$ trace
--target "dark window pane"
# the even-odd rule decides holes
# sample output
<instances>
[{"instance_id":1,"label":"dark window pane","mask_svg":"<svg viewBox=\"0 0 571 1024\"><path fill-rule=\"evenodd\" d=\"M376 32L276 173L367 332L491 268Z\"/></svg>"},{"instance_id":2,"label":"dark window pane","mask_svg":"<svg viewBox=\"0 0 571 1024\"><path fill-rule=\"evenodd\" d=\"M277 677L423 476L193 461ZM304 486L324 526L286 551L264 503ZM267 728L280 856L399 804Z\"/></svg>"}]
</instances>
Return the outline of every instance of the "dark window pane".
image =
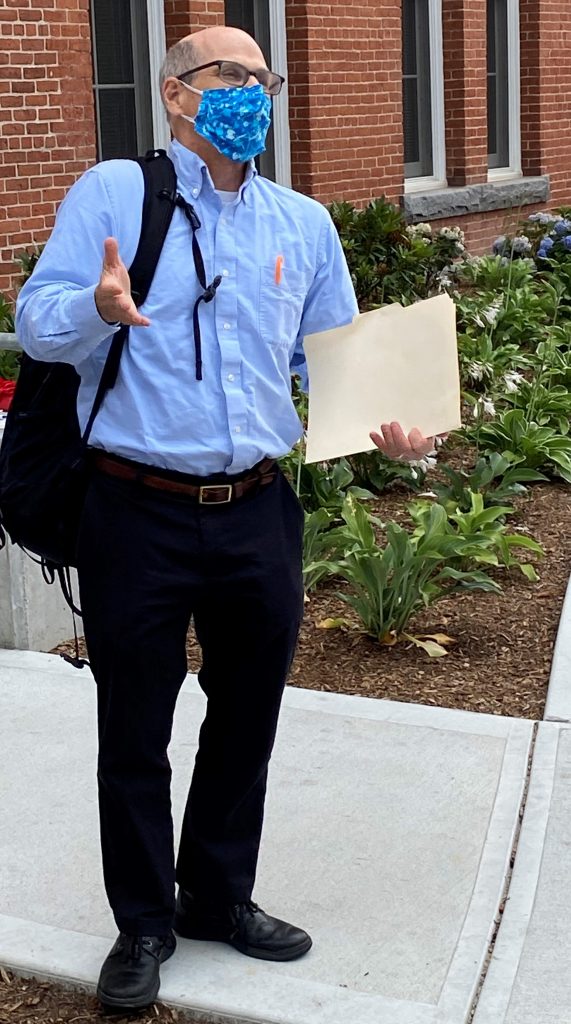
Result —
<instances>
[{"instance_id":1,"label":"dark window pane","mask_svg":"<svg viewBox=\"0 0 571 1024\"><path fill-rule=\"evenodd\" d=\"M406 178L433 175L432 128L429 11L428 0L403 0L403 102L405 169Z\"/></svg>"},{"instance_id":2,"label":"dark window pane","mask_svg":"<svg viewBox=\"0 0 571 1024\"><path fill-rule=\"evenodd\" d=\"M270 66L271 45L269 11L269 0L225 0L225 25L241 28L255 38L266 58L266 63ZM275 179L275 152L274 131L272 122L267 136L265 152L256 158L256 163L261 174L271 179Z\"/></svg>"},{"instance_id":3,"label":"dark window pane","mask_svg":"<svg viewBox=\"0 0 571 1024\"><path fill-rule=\"evenodd\" d=\"M111 159L136 156L138 151L137 140L135 102L135 96L134 89L104 89L99 91L99 107L101 146L100 159Z\"/></svg>"},{"instance_id":4,"label":"dark window pane","mask_svg":"<svg viewBox=\"0 0 571 1024\"><path fill-rule=\"evenodd\" d=\"M406 164L420 161L417 86L416 79L406 79L403 84L404 128L404 159Z\"/></svg>"},{"instance_id":5,"label":"dark window pane","mask_svg":"<svg viewBox=\"0 0 571 1024\"><path fill-rule=\"evenodd\" d=\"M488 152L491 156L497 154L497 121L496 98L496 80L495 75L488 75L488 94L487 99L488 121Z\"/></svg>"},{"instance_id":6,"label":"dark window pane","mask_svg":"<svg viewBox=\"0 0 571 1024\"><path fill-rule=\"evenodd\" d=\"M416 20L416 0L403 0L403 75L416 75L417 71Z\"/></svg>"},{"instance_id":7,"label":"dark window pane","mask_svg":"<svg viewBox=\"0 0 571 1024\"><path fill-rule=\"evenodd\" d=\"M490 167L509 167L509 68L507 0L487 0L487 41L488 63L488 150Z\"/></svg>"},{"instance_id":8,"label":"dark window pane","mask_svg":"<svg viewBox=\"0 0 571 1024\"><path fill-rule=\"evenodd\" d=\"M95 24L95 41L97 84L114 84L133 83L133 54L131 26L130 0L93 0L93 12Z\"/></svg>"}]
</instances>

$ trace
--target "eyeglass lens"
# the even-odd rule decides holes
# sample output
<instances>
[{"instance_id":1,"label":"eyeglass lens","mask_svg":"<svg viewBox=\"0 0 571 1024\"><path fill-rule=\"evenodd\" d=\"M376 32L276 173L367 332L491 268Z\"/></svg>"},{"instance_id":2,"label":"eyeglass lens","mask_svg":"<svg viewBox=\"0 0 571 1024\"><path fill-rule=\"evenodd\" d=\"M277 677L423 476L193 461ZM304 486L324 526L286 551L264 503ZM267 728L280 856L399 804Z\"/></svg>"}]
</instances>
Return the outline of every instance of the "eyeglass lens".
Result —
<instances>
[{"instance_id":1,"label":"eyeglass lens","mask_svg":"<svg viewBox=\"0 0 571 1024\"><path fill-rule=\"evenodd\" d=\"M280 76L266 69L261 69L251 72L244 66L238 63L227 61L221 61L219 67L220 78L229 85L242 86L246 84L251 74L255 75L259 82L267 92L273 95L277 95L280 91L282 86L282 80Z\"/></svg>"}]
</instances>

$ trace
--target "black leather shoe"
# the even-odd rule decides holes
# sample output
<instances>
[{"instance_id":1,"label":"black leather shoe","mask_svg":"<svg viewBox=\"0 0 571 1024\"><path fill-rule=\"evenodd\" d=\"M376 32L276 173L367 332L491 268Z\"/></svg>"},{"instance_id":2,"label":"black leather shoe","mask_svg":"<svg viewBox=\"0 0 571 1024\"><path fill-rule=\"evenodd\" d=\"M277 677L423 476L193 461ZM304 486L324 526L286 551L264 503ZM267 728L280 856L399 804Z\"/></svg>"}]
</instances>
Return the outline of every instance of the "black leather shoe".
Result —
<instances>
[{"instance_id":1,"label":"black leather shoe","mask_svg":"<svg viewBox=\"0 0 571 1024\"><path fill-rule=\"evenodd\" d=\"M243 902L224 908L200 905L190 894L179 888L173 929L182 937L193 939L225 942L246 955L259 959L274 961L289 961L302 956L312 947L312 941L309 935L301 929L266 914L252 901Z\"/></svg>"},{"instance_id":2,"label":"black leather shoe","mask_svg":"<svg viewBox=\"0 0 571 1024\"><path fill-rule=\"evenodd\" d=\"M97 990L97 996L105 1009L112 1012L143 1009L152 1004L158 995L160 984L160 964L168 959L175 952L176 940L172 932L166 936L132 936L121 933L103 964L100 975Z\"/></svg>"}]
</instances>

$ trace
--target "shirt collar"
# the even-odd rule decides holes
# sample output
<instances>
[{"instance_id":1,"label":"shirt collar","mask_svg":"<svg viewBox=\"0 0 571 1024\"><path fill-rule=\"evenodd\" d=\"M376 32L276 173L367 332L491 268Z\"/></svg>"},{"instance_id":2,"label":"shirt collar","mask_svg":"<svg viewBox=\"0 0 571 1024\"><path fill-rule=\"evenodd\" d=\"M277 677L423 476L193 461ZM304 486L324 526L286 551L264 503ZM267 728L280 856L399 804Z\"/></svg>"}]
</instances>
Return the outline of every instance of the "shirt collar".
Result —
<instances>
[{"instance_id":1,"label":"shirt collar","mask_svg":"<svg viewBox=\"0 0 571 1024\"><path fill-rule=\"evenodd\" d=\"M172 140L169 149L169 155L173 162L179 182L193 198L197 198L205 187L215 190L209 170L204 161L193 151L184 146L177 140ZM238 191L238 199L248 203L251 198L248 187L258 173L253 159L247 165L244 180Z\"/></svg>"}]
</instances>

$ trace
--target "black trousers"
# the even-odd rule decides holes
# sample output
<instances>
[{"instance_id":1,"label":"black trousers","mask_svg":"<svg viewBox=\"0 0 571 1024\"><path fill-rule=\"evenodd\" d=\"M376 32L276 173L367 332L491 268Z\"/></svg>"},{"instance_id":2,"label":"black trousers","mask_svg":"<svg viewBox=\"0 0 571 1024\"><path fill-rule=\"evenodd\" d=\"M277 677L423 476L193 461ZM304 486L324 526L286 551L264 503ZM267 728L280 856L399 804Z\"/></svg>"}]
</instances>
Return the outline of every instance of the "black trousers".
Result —
<instances>
[{"instance_id":1,"label":"black trousers","mask_svg":"<svg viewBox=\"0 0 571 1024\"><path fill-rule=\"evenodd\" d=\"M199 898L218 903L243 901L252 895L262 826L267 774L286 677L292 661L303 610L302 561L303 512L294 493L282 474L255 494L228 505L203 506L183 497L93 472L80 532L78 571L87 648L97 686L99 746L98 779L103 868L107 894L119 929L131 934L161 934L171 929L176 882ZM183 822L176 872L170 794L171 771L167 753L177 696L187 671L185 640L191 616L203 651L199 682L208 699Z\"/></svg>"}]
</instances>

